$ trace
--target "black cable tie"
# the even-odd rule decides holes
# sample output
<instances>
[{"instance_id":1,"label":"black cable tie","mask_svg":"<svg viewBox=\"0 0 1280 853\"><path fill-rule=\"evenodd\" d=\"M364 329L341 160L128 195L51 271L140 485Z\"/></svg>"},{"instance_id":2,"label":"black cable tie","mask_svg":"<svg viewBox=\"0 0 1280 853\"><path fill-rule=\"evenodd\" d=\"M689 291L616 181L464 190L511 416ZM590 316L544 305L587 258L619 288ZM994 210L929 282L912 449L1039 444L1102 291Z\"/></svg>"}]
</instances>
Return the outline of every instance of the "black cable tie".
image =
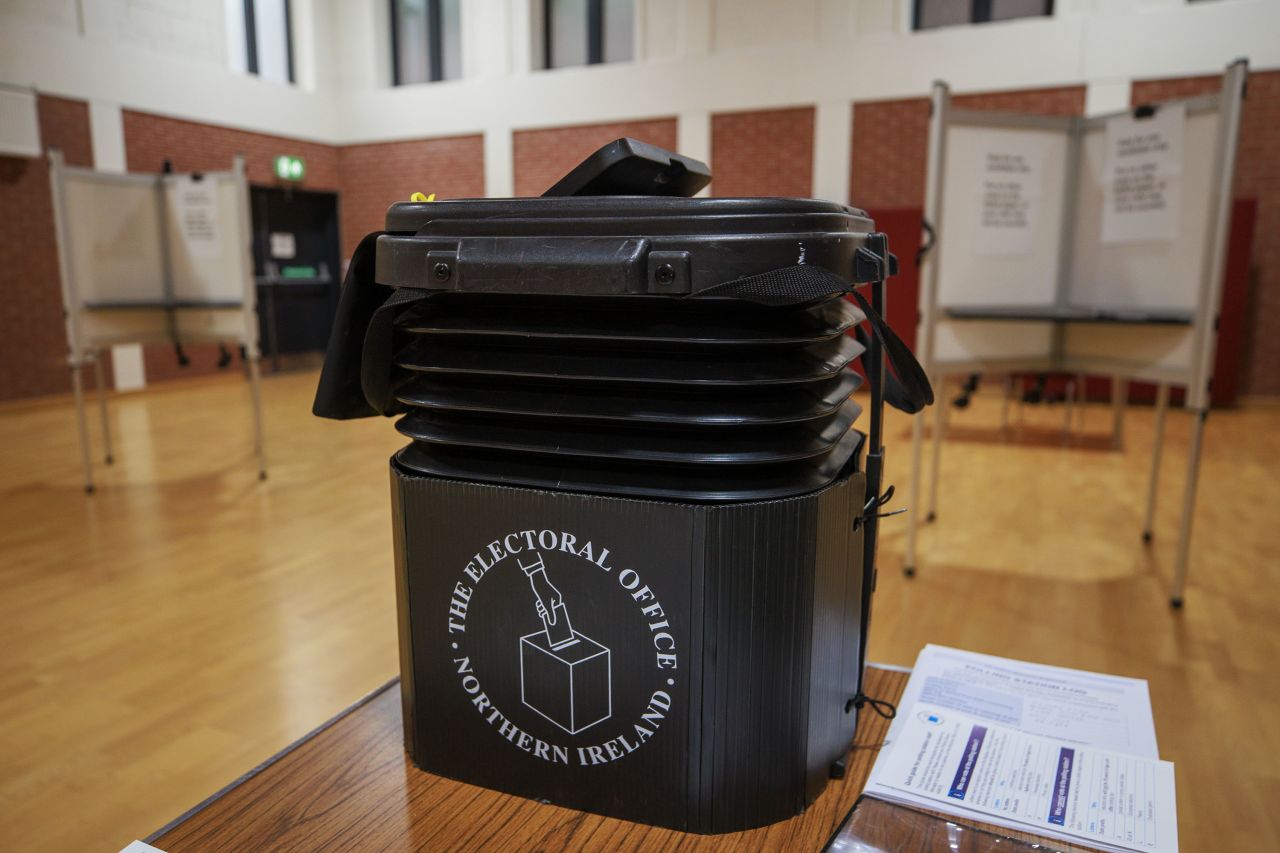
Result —
<instances>
[{"instance_id":1,"label":"black cable tie","mask_svg":"<svg viewBox=\"0 0 1280 853\"><path fill-rule=\"evenodd\" d=\"M854 707L860 710L865 706L869 705L874 712L886 720L892 720L896 717L897 709L895 704L887 700L873 698L863 693L859 692L852 701Z\"/></svg>"},{"instance_id":2,"label":"black cable tie","mask_svg":"<svg viewBox=\"0 0 1280 853\"><path fill-rule=\"evenodd\" d=\"M891 500L895 493L895 487L891 484L883 494L878 497L874 496L869 499L864 506L861 514L853 520L853 530L856 530L872 518L884 518L905 513L906 508L881 513L876 511L884 506Z\"/></svg>"}]
</instances>

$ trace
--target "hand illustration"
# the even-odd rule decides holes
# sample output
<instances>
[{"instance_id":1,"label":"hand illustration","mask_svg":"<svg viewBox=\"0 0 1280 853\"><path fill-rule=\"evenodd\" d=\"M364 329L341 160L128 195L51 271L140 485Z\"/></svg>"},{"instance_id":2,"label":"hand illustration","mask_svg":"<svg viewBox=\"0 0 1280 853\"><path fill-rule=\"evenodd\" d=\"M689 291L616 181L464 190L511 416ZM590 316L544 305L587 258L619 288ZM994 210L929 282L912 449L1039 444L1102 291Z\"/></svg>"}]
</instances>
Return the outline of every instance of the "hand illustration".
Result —
<instances>
[{"instance_id":1,"label":"hand illustration","mask_svg":"<svg viewBox=\"0 0 1280 853\"><path fill-rule=\"evenodd\" d=\"M549 646L554 649L559 649L577 642L561 592L548 578L541 555L534 551L535 561L526 566L522 561L517 564L528 578L535 596L536 613L542 621Z\"/></svg>"},{"instance_id":2,"label":"hand illustration","mask_svg":"<svg viewBox=\"0 0 1280 853\"><path fill-rule=\"evenodd\" d=\"M538 616L550 625L555 625L557 620L556 611L557 606L563 603L563 597L559 590L550 582L543 570L539 569L529 576L536 598L535 606Z\"/></svg>"}]
</instances>

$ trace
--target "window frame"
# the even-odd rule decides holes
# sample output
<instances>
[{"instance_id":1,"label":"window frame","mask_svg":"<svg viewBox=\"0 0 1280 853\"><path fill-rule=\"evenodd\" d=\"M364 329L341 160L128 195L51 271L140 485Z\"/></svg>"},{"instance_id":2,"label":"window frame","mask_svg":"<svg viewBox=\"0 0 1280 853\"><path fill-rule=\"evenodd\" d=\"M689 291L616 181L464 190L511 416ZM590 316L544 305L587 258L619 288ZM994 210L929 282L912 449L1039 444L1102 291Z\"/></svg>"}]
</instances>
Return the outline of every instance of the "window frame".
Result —
<instances>
[{"instance_id":1,"label":"window frame","mask_svg":"<svg viewBox=\"0 0 1280 853\"><path fill-rule=\"evenodd\" d=\"M400 13L398 0L389 0L390 11L392 83L393 87L431 83L446 82L449 78L445 78L443 49L444 41L442 0L426 0L428 68L427 69L428 79L419 83L410 83L403 80L400 51ZM459 15L465 11L460 4Z\"/></svg>"},{"instance_id":2,"label":"window frame","mask_svg":"<svg viewBox=\"0 0 1280 853\"><path fill-rule=\"evenodd\" d=\"M586 61L580 65L556 65L552 64L554 35L552 7L554 0L541 0L542 69L547 70L607 64L604 58L605 19L604 6L605 0L585 0L585 25L587 37Z\"/></svg>"},{"instance_id":3,"label":"window frame","mask_svg":"<svg viewBox=\"0 0 1280 853\"><path fill-rule=\"evenodd\" d=\"M1014 20L1024 20L1038 18L1053 18L1055 11L1055 0L1046 0L1047 8L1043 15L1031 15L993 20L992 15L993 0L969 0L970 6L968 19L964 24L946 25L934 27L920 27L919 22L921 18L922 6L925 0L912 0L910 26L911 32L927 32L940 29L948 29L954 26L968 26L991 23L999 23Z\"/></svg>"},{"instance_id":4,"label":"window frame","mask_svg":"<svg viewBox=\"0 0 1280 853\"><path fill-rule=\"evenodd\" d=\"M244 20L246 51L246 69L249 74L260 77L257 38L256 5L255 0L244 0ZM284 25L287 71L287 82L291 85L296 84L292 25L291 0L284 0Z\"/></svg>"}]
</instances>

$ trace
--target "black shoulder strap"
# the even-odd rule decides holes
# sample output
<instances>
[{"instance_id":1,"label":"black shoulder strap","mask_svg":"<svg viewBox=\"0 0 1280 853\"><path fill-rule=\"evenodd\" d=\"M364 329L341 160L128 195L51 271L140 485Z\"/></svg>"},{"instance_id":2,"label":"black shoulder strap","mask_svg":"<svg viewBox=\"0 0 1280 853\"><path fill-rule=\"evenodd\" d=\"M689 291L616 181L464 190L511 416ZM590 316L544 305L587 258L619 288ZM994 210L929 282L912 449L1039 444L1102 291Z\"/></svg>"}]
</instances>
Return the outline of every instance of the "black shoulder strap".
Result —
<instances>
[{"instance_id":1,"label":"black shoulder strap","mask_svg":"<svg viewBox=\"0 0 1280 853\"><path fill-rule=\"evenodd\" d=\"M394 396L392 363L395 355L395 321L403 308L427 297L425 292L408 288L399 288L373 313L364 340L360 364L361 385L365 399L372 410L380 415L390 415L407 411L407 407L395 400Z\"/></svg>"},{"instance_id":2,"label":"black shoulder strap","mask_svg":"<svg viewBox=\"0 0 1280 853\"><path fill-rule=\"evenodd\" d=\"M892 374L886 378L885 401L896 408L913 415L934 402L933 392L925 372L912 352L850 282L828 269L809 264L778 269L711 286L691 294L689 298L704 297L731 297L770 306L801 305L842 293L851 295L866 316L871 331L881 343ZM864 332L859 328L857 334L865 346L867 341Z\"/></svg>"},{"instance_id":3,"label":"black shoulder strap","mask_svg":"<svg viewBox=\"0 0 1280 853\"><path fill-rule=\"evenodd\" d=\"M374 232L364 238L353 254L342 289L312 411L319 417L347 419L394 413L390 385L394 343L394 319L403 306L425 297L424 292L408 289L398 289L376 283L374 276L376 241L382 232Z\"/></svg>"}]
</instances>

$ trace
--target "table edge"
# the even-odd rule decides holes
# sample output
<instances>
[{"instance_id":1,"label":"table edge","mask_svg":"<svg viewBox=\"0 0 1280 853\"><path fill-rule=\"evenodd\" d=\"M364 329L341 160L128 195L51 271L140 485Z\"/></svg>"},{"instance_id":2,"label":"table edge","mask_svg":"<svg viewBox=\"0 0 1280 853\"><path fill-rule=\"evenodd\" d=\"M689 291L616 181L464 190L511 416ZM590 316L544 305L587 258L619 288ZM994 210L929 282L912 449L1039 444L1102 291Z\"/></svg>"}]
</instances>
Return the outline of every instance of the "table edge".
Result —
<instances>
[{"instance_id":1,"label":"table edge","mask_svg":"<svg viewBox=\"0 0 1280 853\"><path fill-rule=\"evenodd\" d=\"M266 770L324 732L400 683L401 676L397 675L373 690L252 768L205 798L141 840L149 845L215 803L225 795Z\"/></svg>"},{"instance_id":2,"label":"table edge","mask_svg":"<svg viewBox=\"0 0 1280 853\"><path fill-rule=\"evenodd\" d=\"M208 796L141 840L149 844L155 841L212 805L228 793L256 776L389 690L399 685L401 678L397 675L365 695L352 704L257 765ZM868 662L865 668L904 673L910 673L912 668L890 664ZM842 819L836 831L844 824Z\"/></svg>"}]
</instances>

